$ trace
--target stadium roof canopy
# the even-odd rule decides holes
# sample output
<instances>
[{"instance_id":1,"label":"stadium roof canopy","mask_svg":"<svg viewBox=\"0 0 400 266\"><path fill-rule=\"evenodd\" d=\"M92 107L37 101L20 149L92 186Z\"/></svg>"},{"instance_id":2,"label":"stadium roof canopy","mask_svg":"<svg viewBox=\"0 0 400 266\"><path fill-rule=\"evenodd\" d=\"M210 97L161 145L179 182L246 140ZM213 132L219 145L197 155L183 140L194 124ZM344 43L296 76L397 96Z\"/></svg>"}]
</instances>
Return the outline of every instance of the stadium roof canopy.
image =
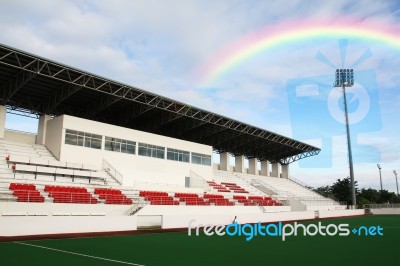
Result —
<instances>
[{"instance_id":1,"label":"stadium roof canopy","mask_svg":"<svg viewBox=\"0 0 400 266\"><path fill-rule=\"evenodd\" d=\"M24 110L37 115L46 114L57 116L65 114L176 138L212 146L214 150L220 153L228 152L234 155L243 155L249 158L254 158L287 164L300 159L318 154L320 149L284 136L237 121L205 110L145 91L136 87L124 84L74 68L0 44L0 102L13 110Z\"/></svg>"}]
</instances>

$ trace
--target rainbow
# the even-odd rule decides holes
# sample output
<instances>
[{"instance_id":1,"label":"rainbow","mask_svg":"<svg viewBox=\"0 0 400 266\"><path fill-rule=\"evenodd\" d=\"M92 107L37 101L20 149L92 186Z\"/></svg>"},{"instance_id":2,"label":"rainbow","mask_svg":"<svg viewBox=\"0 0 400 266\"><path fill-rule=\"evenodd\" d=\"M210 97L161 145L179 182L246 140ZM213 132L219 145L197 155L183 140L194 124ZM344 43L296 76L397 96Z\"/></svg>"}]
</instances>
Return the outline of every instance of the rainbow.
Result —
<instances>
[{"instance_id":1,"label":"rainbow","mask_svg":"<svg viewBox=\"0 0 400 266\"><path fill-rule=\"evenodd\" d=\"M248 35L231 45L223 48L218 52L196 72L196 76L197 84L206 85L226 73L258 54L280 46L302 41L325 38L341 38L365 40L371 42L380 42L400 50L400 29L392 26L388 23L376 22L353 21L340 19L340 21L299 21L277 25L263 29Z\"/></svg>"}]
</instances>

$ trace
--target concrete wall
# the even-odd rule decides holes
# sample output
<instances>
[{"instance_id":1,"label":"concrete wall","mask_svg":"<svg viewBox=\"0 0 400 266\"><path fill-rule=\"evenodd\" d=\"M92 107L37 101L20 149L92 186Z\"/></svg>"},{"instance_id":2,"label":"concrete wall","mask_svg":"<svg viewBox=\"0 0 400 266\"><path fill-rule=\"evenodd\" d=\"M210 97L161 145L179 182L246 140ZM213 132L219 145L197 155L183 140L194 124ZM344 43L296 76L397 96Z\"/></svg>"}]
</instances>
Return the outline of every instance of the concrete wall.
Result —
<instances>
[{"instance_id":1,"label":"concrete wall","mask_svg":"<svg viewBox=\"0 0 400 266\"><path fill-rule=\"evenodd\" d=\"M0 215L4 216L16 214L17 215L45 215L49 216L62 214L65 215L71 215L71 213L78 213L90 215L98 215L100 214L105 215L120 216L125 215L125 212L129 209L130 205L118 205L96 204L74 204L52 203L30 203L8 202L1 202L0 207Z\"/></svg>"},{"instance_id":2,"label":"concrete wall","mask_svg":"<svg viewBox=\"0 0 400 266\"><path fill-rule=\"evenodd\" d=\"M166 157L167 153L165 149L165 159L160 159L151 157L141 156L137 155L138 145L139 142L170 148L205 154L212 156L212 147L204 145L139 131L111 125L83 119L69 116L61 116L49 121L47 126L46 145L53 154L62 161L91 164L101 168L103 159L104 158L124 176L123 185L128 186L143 182L176 184L182 186L185 184L185 176L190 176L191 170L206 180L212 180L212 166L208 166L182 162L167 160ZM65 129L76 130L95 134L134 141L136 142L136 155L117 152L89 148L65 144Z\"/></svg>"},{"instance_id":3,"label":"concrete wall","mask_svg":"<svg viewBox=\"0 0 400 266\"><path fill-rule=\"evenodd\" d=\"M306 206L306 210L344 210L348 207L345 205L314 205L316 206L312 205L310 206Z\"/></svg>"},{"instance_id":4,"label":"concrete wall","mask_svg":"<svg viewBox=\"0 0 400 266\"><path fill-rule=\"evenodd\" d=\"M130 205L81 204L68 204L46 203L29 203L7 202L0 203L0 237L15 236L57 234L98 232L107 232L136 230L136 216L126 216L125 213L130 207Z\"/></svg>"},{"instance_id":5,"label":"concrete wall","mask_svg":"<svg viewBox=\"0 0 400 266\"><path fill-rule=\"evenodd\" d=\"M12 202L0 204L0 237L15 236L97 232L131 231L136 230L138 225L142 226L159 225L164 229L175 228L187 228L190 221L194 220L194 225L204 224L230 224L235 217L238 223L247 223L291 221L297 221L315 219L317 214L313 211L302 211L290 212L287 206L265 207L266 213L256 206L165 206L147 205L134 216L125 216L125 211L131 206L75 204L31 203L20 203ZM349 210L323 211L318 212L320 218L351 216L364 214L364 210ZM106 215L100 215L102 210ZM91 211L85 214L84 211Z\"/></svg>"},{"instance_id":6,"label":"concrete wall","mask_svg":"<svg viewBox=\"0 0 400 266\"><path fill-rule=\"evenodd\" d=\"M371 209L371 213L375 215L400 215L400 208L383 208L379 209Z\"/></svg>"},{"instance_id":7,"label":"concrete wall","mask_svg":"<svg viewBox=\"0 0 400 266\"><path fill-rule=\"evenodd\" d=\"M48 121L47 120L45 145L52 154L58 159L60 160L62 143L64 142L63 125L64 116L61 116Z\"/></svg>"},{"instance_id":8,"label":"concrete wall","mask_svg":"<svg viewBox=\"0 0 400 266\"><path fill-rule=\"evenodd\" d=\"M36 235L59 234L76 233L99 232L128 231L137 229L136 223L137 217L135 216L53 216L27 216L23 217L13 216L2 216L0 220L0 237L2 237Z\"/></svg>"},{"instance_id":9,"label":"concrete wall","mask_svg":"<svg viewBox=\"0 0 400 266\"><path fill-rule=\"evenodd\" d=\"M36 134L24 132L15 131L11 130L5 130L4 133L4 138L11 141L29 144L35 144L36 142Z\"/></svg>"},{"instance_id":10,"label":"concrete wall","mask_svg":"<svg viewBox=\"0 0 400 266\"><path fill-rule=\"evenodd\" d=\"M347 216L364 215L364 209L358 209L354 210L320 210L319 213L319 218L339 217Z\"/></svg>"},{"instance_id":11,"label":"concrete wall","mask_svg":"<svg viewBox=\"0 0 400 266\"><path fill-rule=\"evenodd\" d=\"M245 214L215 214L211 215L209 214L177 215L164 215L162 228L166 229L171 228L183 228L188 227L190 222L193 221L192 224L194 226L201 224L205 225L208 224L214 225L221 224L225 225L231 223L236 215L237 219L235 220L239 223L256 223L261 222L265 223L270 222L289 221L311 219L315 218L314 211L309 211L307 212L279 212L275 213Z\"/></svg>"},{"instance_id":12,"label":"concrete wall","mask_svg":"<svg viewBox=\"0 0 400 266\"><path fill-rule=\"evenodd\" d=\"M45 144L47 127L47 122L52 118L48 115L41 115L39 119L38 126L36 142L36 144L40 144L43 145Z\"/></svg>"}]
</instances>

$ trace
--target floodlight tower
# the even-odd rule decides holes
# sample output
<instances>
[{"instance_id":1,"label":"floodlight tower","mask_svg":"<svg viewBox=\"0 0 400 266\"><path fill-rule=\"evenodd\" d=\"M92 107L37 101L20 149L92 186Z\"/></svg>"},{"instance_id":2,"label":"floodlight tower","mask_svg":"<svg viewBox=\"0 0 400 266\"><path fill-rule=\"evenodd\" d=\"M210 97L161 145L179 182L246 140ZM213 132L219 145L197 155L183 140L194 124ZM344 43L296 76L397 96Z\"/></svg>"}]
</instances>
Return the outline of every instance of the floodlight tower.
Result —
<instances>
[{"instance_id":1,"label":"floodlight tower","mask_svg":"<svg viewBox=\"0 0 400 266\"><path fill-rule=\"evenodd\" d=\"M350 171L351 184L352 200L352 204L355 209L356 203L355 185L353 165L352 152L350 134L350 129L349 125L348 112L346 94L346 87L352 87L354 84L354 74L353 69L336 69L335 82L335 87L342 87L343 95L344 99L345 117L347 137L349 167Z\"/></svg>"},{"instance_id":2,"label":"floodlight tower","mask_svg":"<svg viewBox=\"0 0 400 266\"><path fill-rule=\"evenodd\" d=\"M394 175L395 175L396 181L397 193L398 198L399 196L399 192L398 183L397 174L396 170L393 170Z\"/></svg>"},{"instance_id":3,"label":"floodlight tower","mask_svg":"<svg viewBox=\"0 0 400 266\"><path fill-rule=\"evenodd\" d=\"M383 189L382 180L381 169L381 165L379 164L377 164L378 170L379 168L380 182L380 190L382 194Z\"/></svg>"}]
</instances>

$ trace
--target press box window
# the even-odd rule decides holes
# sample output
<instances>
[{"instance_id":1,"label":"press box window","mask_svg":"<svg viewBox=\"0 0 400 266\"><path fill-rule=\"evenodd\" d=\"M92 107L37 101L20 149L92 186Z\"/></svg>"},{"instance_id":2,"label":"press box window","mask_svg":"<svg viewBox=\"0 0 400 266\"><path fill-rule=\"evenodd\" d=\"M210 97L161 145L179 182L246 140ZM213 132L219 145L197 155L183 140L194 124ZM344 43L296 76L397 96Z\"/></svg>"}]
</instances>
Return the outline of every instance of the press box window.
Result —
<instances>
[{"instance_id":1,"label":"press box window","mask_svg":"<svg viewBox=\"0 0 400 266\"><path fill-rule=\"evenodd\" d=\"M167 159L170 160L185 162L189 162L190 158L190 152L186 151L180 150L175 149L167 148Z\"/></svg>"},{"instance_id":2,"label":"press box window","mask_svg":"<svg viewBox=\"0 0 400 266\"><path fill-rule=\"evenodd\" d=\"M206 165L210 166L211 164L211 156L209 155L201 154L192 152L192 163L197 164Z\"/></svg>"},{"instance_id":3,"label":"press box window","mask_svg":"<svg viewBox=\"0 0 400 266\"><path fill-rule=\"evenodd\" d=\"M131 141L127 140L109 137L105 137L105 150L118 152L131 154L135 154L136 146L136 142Z\"/></svg>"},{"instance_id":4,"label":"press box window","mask_svg":"<svg viewBox=\"0 0 400 266\"><path fill-rule=\"evenodd\" d=\"M165 155L165 147L158 146L149 144L139 143L138 154L142 156L146 156L151 157L164 159Z\"/></svg>"},{"instance_id":5,"label":"press box window","mask_svg":"<svg viewBox=\"0 0 400 266\"><path fill-rule=\"evenodd\" d=\"M78 146L87 147L97 149L101 149L102 137L101 135L78 131L66 129L65 138L65 144L68 144Z\"/></svg>"}]
</instances>

